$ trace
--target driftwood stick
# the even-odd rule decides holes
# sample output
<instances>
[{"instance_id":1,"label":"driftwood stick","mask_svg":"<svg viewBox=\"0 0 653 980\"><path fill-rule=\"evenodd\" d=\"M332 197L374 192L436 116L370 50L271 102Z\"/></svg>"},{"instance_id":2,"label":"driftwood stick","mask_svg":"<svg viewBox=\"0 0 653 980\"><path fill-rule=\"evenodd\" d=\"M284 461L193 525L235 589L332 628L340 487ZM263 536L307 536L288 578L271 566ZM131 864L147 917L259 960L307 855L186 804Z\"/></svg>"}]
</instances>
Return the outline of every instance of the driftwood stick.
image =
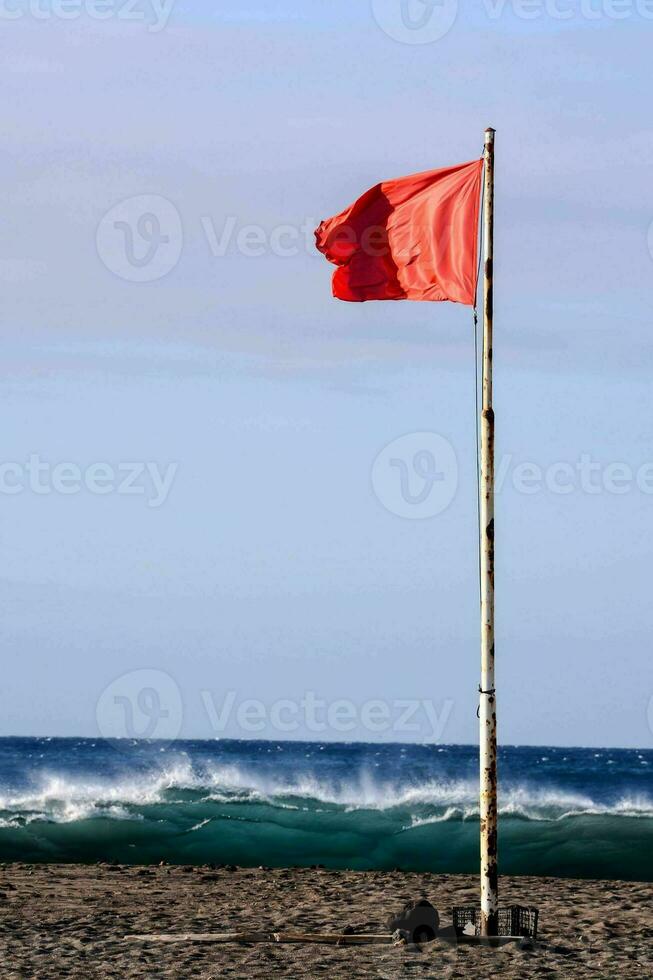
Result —
<instances>
[{"instance_id":1,"label":"driftwood stick","mask_svg":"<svg viewBox=\"0 0 653 980\"><path fill-rule=\"evenodd\" d=\"M230 933L186 933L164 934L134 934L123 937L127 941L170 943L186 942L191 943L263 943L267 942L286 943L318 943L338 945L389 944L394 942L392 934L349 934L331 933L325 934L309 933L249 932L234 932Z\"/></svg>"},{"instance_id":2,"label":"driftwood stick","mask_svg":"<svg viewBox=\"0 0 653 980\"><path fill-rule=\"evenodd\" d=\"M293 933L284 933L274 932L274 942L285 943L324 943L341 945L374 944L389 944L393 942L393 934L339 934Z\"/></svg>"},{"instance_id":3,"label":"driftwood stick","mask_svg":"<svg viewBox=\"0 0 653 980\"><path fill-rule=\"evenodd\" d=\"M129 934L123 938L128 941L133 941L167 943L177 943L181 942L194 943L269 942L273 942L273 935L268 932L234 932L232 933L185 933L163 934Z\"/></svg>"}]
</instances>

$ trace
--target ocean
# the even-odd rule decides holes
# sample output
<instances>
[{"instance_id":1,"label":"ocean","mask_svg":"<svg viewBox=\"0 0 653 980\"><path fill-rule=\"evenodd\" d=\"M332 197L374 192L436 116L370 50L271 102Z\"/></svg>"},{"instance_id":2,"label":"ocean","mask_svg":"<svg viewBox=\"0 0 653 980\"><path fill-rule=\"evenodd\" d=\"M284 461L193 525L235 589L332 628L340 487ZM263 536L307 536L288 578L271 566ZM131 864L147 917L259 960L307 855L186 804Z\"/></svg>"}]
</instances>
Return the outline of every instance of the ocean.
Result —
<instances>
[{"instance_id":1,"label":"ocean","mask_svg":"<svg viewBox=\"0 0 653 980\"><path fill-rule=\"evenodd\" d=\"M478 872L478 751L474 746L446 745L348 744L222 740L161 743L155 741L40 738L0 738L0 860L33 862L214 863L250 866L323 866L344 869L400 869L451 873ZM499 860L502 873L653 880L653 750L504 746L499 750L500 810Z\"/></svg>"}]
</instances>

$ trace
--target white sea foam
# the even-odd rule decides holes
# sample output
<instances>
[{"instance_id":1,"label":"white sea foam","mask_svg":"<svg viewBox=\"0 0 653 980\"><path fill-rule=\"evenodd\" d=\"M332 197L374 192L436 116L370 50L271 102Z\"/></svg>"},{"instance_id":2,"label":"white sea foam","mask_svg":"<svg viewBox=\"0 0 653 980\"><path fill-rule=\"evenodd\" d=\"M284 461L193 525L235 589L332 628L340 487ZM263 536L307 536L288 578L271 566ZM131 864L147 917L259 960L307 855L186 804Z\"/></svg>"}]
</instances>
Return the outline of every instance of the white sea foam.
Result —
<instances>
[{"instance_id":1,"label":"white sea foam","mask_svg":"<svg viewBox=\"0 0 653 980\"><path fill-rule=\"evenodd\" d=\"M169 769L161 770L151 776L113 782L103 781L82 782L56 775L45 775L39 784L22 792L5 792L0 795L0 812L5 814L4 819L13 819L17 816L27 819L41 819L64 823L100 817L111 819L126 820L143 818L133 808L163 802L166 793L173 789L199 788L202 782L194 775L189 764L183 764Z\"/></svg>"},{"instance_id":2,"label":"white sea foam","mask_svg":"<svg viewBox=\"0 0 653 980\"><path fill-rule=\"evenodd\" d=\"M478 787L475 781L430 779L410 784L384 781L364 770L346 780L325 779L309 773L294 778L284 778L233 764L195 767L185 755L151 774L111 780L77 780L53 774L43 778L39 784L21 792L6 791L0 795L0 827L15 827L42 820L67 823L90 819L132 820L143 818L145 808L159 805L188 804L218 805L224 814L232 804L256 803L282 809L321 812L332 807L350 813L361 811L397 811L405 829L454 820L476 819L478 815ZM533 821L550 821L586 816L653 817L653 801L649 796L622 797L608 804L593 799L589 796L560 789L504 784L500 789L499 808L502 815ZM197 829L207 823L202 813L202 821L192 828Z\"/></svg>"},{"instance_id":3,"label":"white sea foam","mask_svg":"<svg viewBox=\"0 0 653 980\"><path fill-rule=\"evenodd\" d=\"M211 818L206 818L191 827L189 832L193 832L201 829L207 825L211 822Z\"/></svg>"}]
</instances>

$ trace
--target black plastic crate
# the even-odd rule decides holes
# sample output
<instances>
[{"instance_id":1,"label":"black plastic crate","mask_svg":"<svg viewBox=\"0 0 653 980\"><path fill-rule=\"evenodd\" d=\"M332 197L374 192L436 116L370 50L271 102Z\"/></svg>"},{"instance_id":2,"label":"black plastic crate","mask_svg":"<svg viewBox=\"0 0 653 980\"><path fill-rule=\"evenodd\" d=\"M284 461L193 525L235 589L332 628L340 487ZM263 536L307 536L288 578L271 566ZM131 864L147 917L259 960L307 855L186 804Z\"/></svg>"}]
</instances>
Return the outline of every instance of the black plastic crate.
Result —
<instances>
[{"instance_id":1,"label":"black plastic crate","mask_svg":"<svg viewBox=\"0 0 653 980\"><path fill-rule=\"evenodd\" d=\"M537 939L538 917L539 913L537 908L518 905L512 905L498 910L498 937L515 937L528 938L533 940ZM480 937L481 912L480 908L473 906L455 906L453 910L453 922L457 938L465 938L464 928L472 922L475 928L475 935Z\"/></svg>"}]
</instances>

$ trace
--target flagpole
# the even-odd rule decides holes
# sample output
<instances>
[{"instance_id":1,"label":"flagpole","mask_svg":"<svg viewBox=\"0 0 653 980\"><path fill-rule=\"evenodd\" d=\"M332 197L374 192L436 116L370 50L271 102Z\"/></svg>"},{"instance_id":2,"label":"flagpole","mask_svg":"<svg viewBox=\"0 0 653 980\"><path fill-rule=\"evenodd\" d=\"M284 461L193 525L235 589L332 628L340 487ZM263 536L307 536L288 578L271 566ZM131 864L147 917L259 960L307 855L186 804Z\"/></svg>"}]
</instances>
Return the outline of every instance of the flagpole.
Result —
<instances>
[{"instance_id":1,"label":"flagpole","mask_svg":"<svg viewBox=\"0 0 653 980\"><path fill-rule=\"evenodd\" d=\"M480 508L481 612L481 672L479 716L480 722L480 865L481 887L481 935L496 935L498 930L497 811L497 757L494 624L494 415L492 403L494 184L494 129L488 128L485 132L484 156L485 168L483 239L483 298L484 302L482 364L482 394L480 462Z\"/></svg>"}]
</instances>

